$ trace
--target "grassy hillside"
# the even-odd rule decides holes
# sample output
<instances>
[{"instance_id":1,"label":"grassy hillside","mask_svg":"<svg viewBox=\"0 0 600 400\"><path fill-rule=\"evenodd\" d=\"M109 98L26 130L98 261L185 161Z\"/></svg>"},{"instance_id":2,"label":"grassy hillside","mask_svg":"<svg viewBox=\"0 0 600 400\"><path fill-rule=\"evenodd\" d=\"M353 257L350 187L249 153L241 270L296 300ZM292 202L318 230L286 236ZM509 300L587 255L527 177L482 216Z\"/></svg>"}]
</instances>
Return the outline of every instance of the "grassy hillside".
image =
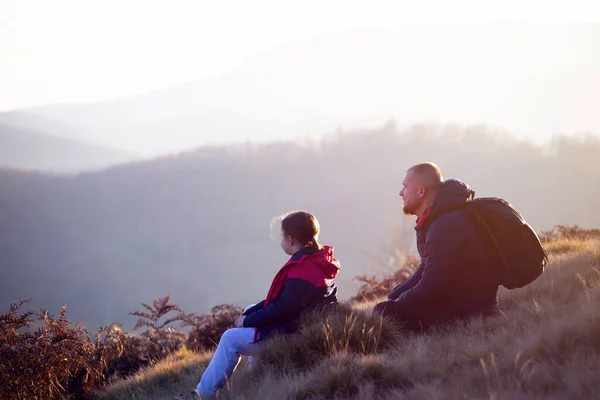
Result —
<instances>
[{"instance_id":1,"label":"grassy hillside","mask_svg":"<svg viewBox=\"0 0 600 400\"><path fill-rule=\"evenodd\" d=\"M394 333L388 322L373 317L369 314L376 301L350 303L336 312L321 316L309 316L302 330L291 337L274 339L265 346L256 368L249 373L242 363L227 389L222 391L220 399L300 399L323 398L335 399L396 398L425 399L536 399L595 398L600 388L600 312L597 305L600 300L600 239L591 237L570 238L566 236L553 240L546 245L551 255L548 270L537 280L526 288L500 292L500 304L503 314L486 320L478 319L423 335ZM209 353L180 352L128 379L114 382L99 396L103 399L171 399L194 388L210 358Z\"/></svg>"}]
</instances>

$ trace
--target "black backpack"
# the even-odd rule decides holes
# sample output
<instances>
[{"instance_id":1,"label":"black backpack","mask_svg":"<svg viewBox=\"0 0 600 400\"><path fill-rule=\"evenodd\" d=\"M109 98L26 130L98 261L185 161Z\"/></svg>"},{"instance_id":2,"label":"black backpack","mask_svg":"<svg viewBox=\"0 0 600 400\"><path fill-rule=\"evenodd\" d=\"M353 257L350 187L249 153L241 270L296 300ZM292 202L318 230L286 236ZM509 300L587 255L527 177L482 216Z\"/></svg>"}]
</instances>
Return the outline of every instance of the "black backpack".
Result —
<instances>
[{"instance_id":1,"label":"black backpack","mask_svg":"<svg viewBox=\"0 0 600 400\"><path fill-rule=\"evenodd\" d=\"M522 217L518 210L507 201L497 198L476 198L463 204L463 207L476 223L488 242L490 248L495 255L500 276L500 284L509 289L521 288L535 280L544 270L548 261L548 255L546 250L533 229Z\"/></svg>"}]
</instances>

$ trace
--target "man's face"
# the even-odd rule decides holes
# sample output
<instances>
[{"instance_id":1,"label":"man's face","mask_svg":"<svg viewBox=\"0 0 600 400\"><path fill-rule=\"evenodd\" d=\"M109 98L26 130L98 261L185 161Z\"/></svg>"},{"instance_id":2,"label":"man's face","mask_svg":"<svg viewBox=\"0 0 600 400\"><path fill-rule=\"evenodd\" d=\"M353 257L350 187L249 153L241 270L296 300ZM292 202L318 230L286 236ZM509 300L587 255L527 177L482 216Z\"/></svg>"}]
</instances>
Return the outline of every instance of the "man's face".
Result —
<instances>
[{"instance_id":1,"label":"man's face","mask_svg":"<svg viewBox=\"0 0 600 400\"><path fill-rule=\"evenodd\" d=\"M403 186L399 194L404 201L403 208L403 212L407 215L415 215L417 211L421 205L423 200L423 192L422 185L417 182L411 171L408 171L403 181L402 186Z\"/></svg>"}]
</instances>

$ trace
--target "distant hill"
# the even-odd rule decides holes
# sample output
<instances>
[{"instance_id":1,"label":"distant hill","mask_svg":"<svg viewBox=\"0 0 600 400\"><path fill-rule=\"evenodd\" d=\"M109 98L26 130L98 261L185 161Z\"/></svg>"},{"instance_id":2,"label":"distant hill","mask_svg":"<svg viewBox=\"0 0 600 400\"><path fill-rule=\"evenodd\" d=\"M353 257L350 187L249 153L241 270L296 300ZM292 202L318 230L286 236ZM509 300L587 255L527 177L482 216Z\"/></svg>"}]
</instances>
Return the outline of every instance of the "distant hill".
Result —
<instances>
[{"instance_id":1,"label":"distant hill","mask_svg":"<svg viewBox=\"0 0 600 400\"><path fill-rule=\"evenodd\" d=\"M0 124L0 166L14 168L47 171L61 173L73 173L85 170L101 169L112 165L125 163L138 158L130 153L87 143L80 141L60 138L35 132L12 128Z\"/></svg>"},{"instance_id":2,"label":"distant hill","mask_svg":"<svg viewBox=\"0 0 600 400\"><path fill-rule=\"evenodd\" d=\"M128 105L117 102L106 110L104 104L94 105L64 106L78 116L76 120L64 119L66 125L72 128L59 131L55 130L58 136L66 139L94 143L104 147L123 149L127 152L147 156L153 156L184 151L206 145L217 145L250 142L266 142L278 139L288 139L333 131L335 122L319 116L286 120L260 118L230 111L198 110L191 112L183 111L173 114L160 108L153 112L144 112L144 118L135 119L134 109L128 109ZM19 111L21 124L28 128L31 125L42 126L40 132L47 132L40 121L54 121L54 117L41 117L35 113L27 111ZM119 111L115 117L113 106ZM0 112L0 124L4 116ZM90 114L88 120L84 119L86 114Z\"/></svg>"},{"instance_id":3,"label":"distant hill","mask_svg":"<svg viewBox=\"0 0 600 400\"><path fill-rule=\"evenodd\" d=\"M203 147L195 151L71 176L58 176L10 170L0 170L0 264L3 276L0 285L0 303L6 303L32 295L31 307L44 306L53 310L67 302L71 318L94 326L120 320L129 329L135 320L124 313L139 308L139 302L169 295L188 312L204 312L216 304L233 302L244 305L263 299L274 274L286 259L277 242L278 231L269 232L270 219L286 211L303 208L316 214L322 229L321 242L334 245L342 266L339 282L342 299L357 292L353 279L357 274L372 273L392 263L397 255L389 252L391 234L396 233L396 247L412 248L414 241L413 218L403 217L398 194L405 169L418 161L437 161L446 178L459 178L470 184L479 196L497 196L511 200L538 232L561 223L596 229L600 224L600 185L596 184L600 175L600 140L595 137L568 138L558 137L541 147L499 135L481 127L418 126L400 132L392 122L383 127L361 132L340 132L317 141Z\"/></svg>"},{"instance_id":4,"label":"distant hill","mask_svg":"<svg viewBox=\"0 0 600 400\"><path fill-rule=\"evenodd\" d=\"M19 112L0 113L0 167L6 167L37 170L62 173L71 173L102 168L135 160L140 158L135 153L108 147L91 141L85 131L51 119Z\"/></svg>"}]
</instances>

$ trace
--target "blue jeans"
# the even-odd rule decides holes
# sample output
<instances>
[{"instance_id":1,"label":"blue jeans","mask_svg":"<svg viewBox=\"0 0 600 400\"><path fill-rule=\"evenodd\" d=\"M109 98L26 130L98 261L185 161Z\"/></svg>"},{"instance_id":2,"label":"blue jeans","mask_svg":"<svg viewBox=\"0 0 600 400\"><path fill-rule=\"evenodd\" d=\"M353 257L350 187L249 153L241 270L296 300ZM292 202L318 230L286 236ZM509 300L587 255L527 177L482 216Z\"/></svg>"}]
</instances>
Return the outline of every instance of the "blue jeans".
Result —
<instances>
[{"instance_id":1,"label":"blue jeans","mask_svg":"<svg viewBox=\"0 0 600 400\"><path fill-rule=\"evenodd\" d=\"M247 356L253 356L257 354L260 344L253 344L254 340L255 328L231 328L223 333L213 357L195 390L203 397L208 397L216 395L217 391L223 386L233 373L237 366L240 360L242 355ZM250 367L252 361L249 357Z\"/></svg>"}]
</instances>

